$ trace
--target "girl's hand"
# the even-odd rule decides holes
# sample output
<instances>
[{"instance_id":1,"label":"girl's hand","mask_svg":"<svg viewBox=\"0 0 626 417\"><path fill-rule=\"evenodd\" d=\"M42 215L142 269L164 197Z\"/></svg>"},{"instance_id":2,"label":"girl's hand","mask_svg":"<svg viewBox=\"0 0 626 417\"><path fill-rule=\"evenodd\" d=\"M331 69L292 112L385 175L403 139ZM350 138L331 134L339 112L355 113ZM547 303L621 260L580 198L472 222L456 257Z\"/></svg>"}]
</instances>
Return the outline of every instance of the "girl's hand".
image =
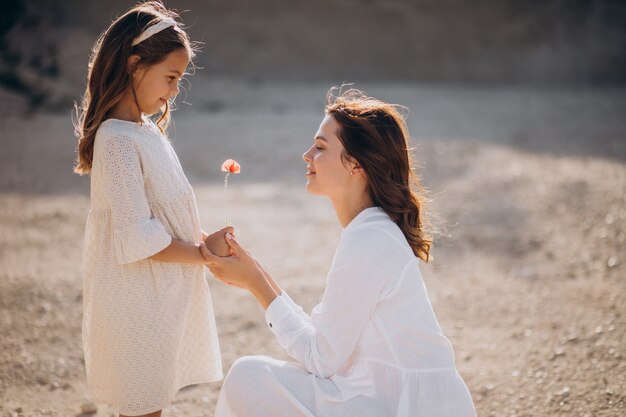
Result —
<instances>
[{"instance_id":1,"label":"girl's hand","mask_svg":"<svg viewBox=\"0 0 626 417\"><path fill-rule=\"evenodd\" d=\"M230 247L227 243L225 239L226 233L234 233L234 230L232 226L228 226L207 236L204 240L204 243L210 252L218 256L223 257L231 255L232 251Z\"/></svg>"},{"instance_id":2,"label":"girl's hand","mask_svg":"<svg viewBox=\"0 0 626 417\"><path fill-rule=\"evenodd\" d=\"M202 254L206 261L208 267L215 277L228 284L247 289L252 292L259 286L266 283L265 277L261 269L251 254L242 247L231 233L226 233L226 241L230 249L231 256L227 257L216 256L207 246L201 243L200 248Z\"/></svg>"}]
</instances>

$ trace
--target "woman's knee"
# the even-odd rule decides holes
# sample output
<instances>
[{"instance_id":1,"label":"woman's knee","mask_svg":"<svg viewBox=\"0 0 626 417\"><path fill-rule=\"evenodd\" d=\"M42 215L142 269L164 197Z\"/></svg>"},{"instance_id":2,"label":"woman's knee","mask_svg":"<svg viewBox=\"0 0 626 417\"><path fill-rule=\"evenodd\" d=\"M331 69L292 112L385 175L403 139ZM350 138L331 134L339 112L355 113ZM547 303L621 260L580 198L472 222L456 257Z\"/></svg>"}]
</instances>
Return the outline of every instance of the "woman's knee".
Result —
<instances>
[{"instance_id":1,"label":"woman's knee","mask_svg":"<svg viewBox=\"0 0 626 417\"><path fill-rule=\"evenodd\" d=\"M239 359L232 365L224 381L220 394L220 400L218 406L218 410L230 410L224 415L247 416L254 415L260 405L267 400L263 387L269 386L271 359L263 356L247 356Z\"/></svg>"},{"instance_id":2,"label":"woman's knee","mask_svg":"<svg viewBox=\"0 0 626 417\"><path fill-rule=\"evenodd\" d=\"M269 369L271 358L260 356L246 356L240 358L233 363L224 382L224 385L229 384L237 385L239 389L243 384L247 385L253 383L257 383L268 377L270 373Z\"/></svg>"}]
</instances>

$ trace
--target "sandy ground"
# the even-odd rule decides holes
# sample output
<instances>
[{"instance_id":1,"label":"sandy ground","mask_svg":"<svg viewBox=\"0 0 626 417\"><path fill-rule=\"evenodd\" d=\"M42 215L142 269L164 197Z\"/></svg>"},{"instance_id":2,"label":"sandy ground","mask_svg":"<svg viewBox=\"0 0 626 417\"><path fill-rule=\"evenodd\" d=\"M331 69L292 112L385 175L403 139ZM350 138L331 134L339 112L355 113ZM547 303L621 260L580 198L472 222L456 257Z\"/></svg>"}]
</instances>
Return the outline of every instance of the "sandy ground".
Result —
<instances>
[{"instance_id":1,"label":"sandy ground","mask_svg":"<svg viewBox=\"0 0 626 417\"><path fill-rule=\"evenodd\" d=\"M433 262L422 269L441 326L455 347L458 368L468 384L480 416L623 416L626 412L626 306L624 302L626 270L626 89L578 89L360 84L371 95L410 106L409 125L416 144L415 155L434 200L429 206L444 234L436 240ZM81 416L81 405L87 400L81 342L81 250L83 229L89 205L88 180L71 174L74 141L68 113L23 115L19 99L3 92L0 108L0 295L0 416ZM328 201L305 194L302 154L319 124L326 84L268 84L229 79L208 81L197 78L187 98L194 106L180 105L172 132L173 142L197 196L204 229L211 230L223 226L221 161L232 156L243 164L242 174L230 178L230 215L240 238L294 298L308 310L320 299L340 230ZM225 370L241 355L264 354L285 358L262 319L261 310L250 296L211 280ZM183 389L164 416L212 416L220 384L214 383ZM112 416L115 410L99 403L96 416Z\"/></svg>"}]
</instances>

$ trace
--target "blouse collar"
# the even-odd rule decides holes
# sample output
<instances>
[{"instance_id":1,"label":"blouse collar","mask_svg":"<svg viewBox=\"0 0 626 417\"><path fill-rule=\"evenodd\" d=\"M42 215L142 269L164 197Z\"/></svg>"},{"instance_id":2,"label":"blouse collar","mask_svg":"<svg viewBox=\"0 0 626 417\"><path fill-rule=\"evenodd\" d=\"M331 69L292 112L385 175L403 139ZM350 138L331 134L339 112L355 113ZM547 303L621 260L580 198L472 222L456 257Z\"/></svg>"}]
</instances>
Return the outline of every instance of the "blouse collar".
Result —
<instances>
[{"instance_id":1,"label":"blouse collar","mask_svg":"<svg viewBox=\"0 0 626 417\"><path fill-rule=\"evenodd\" d=\"M366 222L367 220L381 216L388 217L385 211L381 207L375 206L366 208L356 215L343 230L342 233L343 234L358 227L360 225Z\"/></svg>"},{"instance_id":2,"label":"blouse collar","mask_svg":"<svg viewBox=\"0 0 626 417\"><path fill-rule=\"evenodd\" d=\"M141 121L132 121L115 118L108 118L101 123L112 122L128 125L129 126L139 128L144 127L155 128L159 129L154 122L146 115L142 114Z\"/></svg>"}]
</instances>

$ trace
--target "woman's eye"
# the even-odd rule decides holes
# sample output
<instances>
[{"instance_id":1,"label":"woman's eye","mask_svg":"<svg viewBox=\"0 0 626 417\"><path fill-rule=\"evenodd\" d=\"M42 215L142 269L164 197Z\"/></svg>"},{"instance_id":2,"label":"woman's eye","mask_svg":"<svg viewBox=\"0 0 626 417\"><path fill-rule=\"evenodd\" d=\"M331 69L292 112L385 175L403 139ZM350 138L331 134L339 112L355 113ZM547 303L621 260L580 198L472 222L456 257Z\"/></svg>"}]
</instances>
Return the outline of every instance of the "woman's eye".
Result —
<instances>
[{"instance_id":1,"label":"woman's eye","mask_svg":"<svg viewBox=\"0 0 626 417\"><path fill-rule=\"evenodd\" d=\"M323 150L323 148L318 146L314 147L318 150Z\"/></svg>"},{"instance_id":2,"label":"woman's eye","mask_svg":"<svg viewBox=\"0 0 626 417\"><path fill-rule=\"evenodd\" d=\"M169 76L168 78L172 81L173 81L177 78L174 76Z\"/></svg>"}]
</instances>

